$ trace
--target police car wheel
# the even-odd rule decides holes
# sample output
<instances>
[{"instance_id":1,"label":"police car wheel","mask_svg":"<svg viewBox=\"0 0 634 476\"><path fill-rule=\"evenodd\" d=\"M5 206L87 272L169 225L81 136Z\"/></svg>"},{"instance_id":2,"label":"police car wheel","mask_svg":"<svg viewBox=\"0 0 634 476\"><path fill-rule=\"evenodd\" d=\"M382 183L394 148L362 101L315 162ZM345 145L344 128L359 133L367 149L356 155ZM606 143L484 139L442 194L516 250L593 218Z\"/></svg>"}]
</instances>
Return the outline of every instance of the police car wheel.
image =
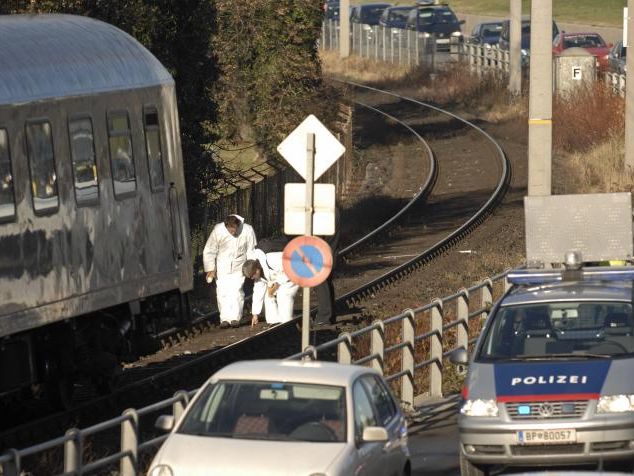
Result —
<instances>
[{"instance_id":1,"label":"police car wheel","mask_svg":"<svg viewBox=\"0 0 634 476\"><path fill-rule=\"evenodd\" d=\"M461 451L460 456L460 470L461 476L485 476L489 474L487 468L477 466L470 462Z\"/></svg>"}]
</instances>

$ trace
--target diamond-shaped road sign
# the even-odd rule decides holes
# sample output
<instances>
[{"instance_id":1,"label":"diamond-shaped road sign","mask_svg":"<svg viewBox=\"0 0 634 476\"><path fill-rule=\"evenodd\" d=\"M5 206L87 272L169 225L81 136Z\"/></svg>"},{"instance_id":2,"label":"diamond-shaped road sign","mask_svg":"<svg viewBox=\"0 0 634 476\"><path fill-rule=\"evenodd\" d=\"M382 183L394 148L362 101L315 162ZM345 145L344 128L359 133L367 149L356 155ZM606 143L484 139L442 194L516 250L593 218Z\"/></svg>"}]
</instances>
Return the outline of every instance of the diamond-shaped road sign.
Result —
<instances>
[{"instance_id":1,"label":"diamond-shaped road sign","mask_svg":"<svg viewBox=\"0 0 634 476\"><path fill-rule=\"evenodd\" d=\"M312 133L315 135L315 150L314 173L314 180L316 180L345 152L345 148L331 132L313 115L309 115L306 119L279 144L277 150L298 173L307 181L306 168L307 134Z\"/></svg>"}]
</instances>

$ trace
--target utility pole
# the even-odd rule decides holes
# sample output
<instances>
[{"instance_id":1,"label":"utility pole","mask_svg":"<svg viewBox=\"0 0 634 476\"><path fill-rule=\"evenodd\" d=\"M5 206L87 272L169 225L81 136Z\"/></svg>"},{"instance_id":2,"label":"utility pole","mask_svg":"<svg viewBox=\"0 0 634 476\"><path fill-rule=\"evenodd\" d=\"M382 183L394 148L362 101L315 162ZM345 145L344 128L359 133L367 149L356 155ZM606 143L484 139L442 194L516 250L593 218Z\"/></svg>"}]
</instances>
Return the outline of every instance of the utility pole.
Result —
<instances>
[{"instance_id":1,"label":"utility pole","mask_svg":"<svg viewBox=\"0 0 634 476\"><path fill-rule=\"evenodd\" d=\"M349 12L350 0L340 0L339 20L340 26L340 58L346 58L350 56L350 29Z\"/></svg>"},{"instance_id":2,"label":"utility pole","mask_svg":"<svg viewBox=\"0 0 634 476\"><path fill-rule=\"evenodd\" d=\"M531 0L531 40L530 63L529 126L528 165L529 176L528 181L528 195L551 195L551 184L552 162L551 156L552 146L552 100L553 92L552 81L552 0Z\"/></svg>"},{"instance_id":3,"label":"utility pole","mask_svg":"<svg viewBox=\"0 0 634 476\"><path fill-rule=\"evenodd\" d=\"M626 171L634 171L634 87L626 88L625 123L625 155L624 162ZM634 43L631 39L634 33L634 0L628 0L627 15L624 22L624 45L629 50L629 43ZM626 59L626 78L629 79L629 72L634 69L634 57L630 54Z\"/></svg>"},{"instance_id":4,"label":"utility pole","mask_svg":"<svg viewBox=\"0 0 634 476\"><path fill-rule=\"evenodd\" d=\"M522 5L522 0L510 0L510 41L509 52L510 56L509 75L509 90L512 95L517 96L521 94L522 65L521 64L521 27Z\"/></svg>"}]
</instances>

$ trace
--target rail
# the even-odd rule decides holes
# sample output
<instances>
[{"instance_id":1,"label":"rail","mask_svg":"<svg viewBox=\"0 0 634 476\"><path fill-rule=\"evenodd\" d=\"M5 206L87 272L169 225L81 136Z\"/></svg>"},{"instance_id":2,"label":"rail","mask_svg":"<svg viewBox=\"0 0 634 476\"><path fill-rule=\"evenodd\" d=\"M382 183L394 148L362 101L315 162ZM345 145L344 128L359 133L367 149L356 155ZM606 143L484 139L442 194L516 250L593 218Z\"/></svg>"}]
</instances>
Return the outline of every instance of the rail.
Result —
<instances>
[{"instance_id":1,"label":"rail","mask_svg":"<svg viewBox=\"0 0 634 476\"><path fill-rule=\"evenodd\" d=\"M626 75L618 73L607 72L604 76L604 81L607 87L611 89L614 93L620 95L621 97L625 97L626 87Z\"/></svg>"}]
</instances>

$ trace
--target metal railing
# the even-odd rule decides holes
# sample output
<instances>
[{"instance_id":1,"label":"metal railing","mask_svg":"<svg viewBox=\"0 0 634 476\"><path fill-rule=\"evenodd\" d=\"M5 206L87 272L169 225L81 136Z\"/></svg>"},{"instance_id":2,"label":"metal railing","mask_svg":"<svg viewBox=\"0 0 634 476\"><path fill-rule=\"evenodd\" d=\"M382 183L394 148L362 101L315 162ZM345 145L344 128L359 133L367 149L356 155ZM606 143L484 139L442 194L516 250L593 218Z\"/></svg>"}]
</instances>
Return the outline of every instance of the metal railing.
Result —
<instances>
[{"instance_id":1,"label":"metal railing","mask_svg":"<svg viewBox=\"0 0 634 476\"><path fill-rule=\"evenodd\" d=\"M443 393L443 361L457 348L468 348L478 338L469 326L475 320L482 324L490 312L492 302L510 287L504 272L444 298L434 299L428 304L415 309L408 309L397 315L382 321L378 320L367 327L351 333L342 333L338 338L289 357L287 359L318 358L336 349L338 362L344 364L368 365L382 373L388 382L400 382L399 391L401 400L405 406L413 406L416 390L416 378L423 369L430 368L426 388L420 388L418 393L431 397L440 397ZM197 390L178 392L171 398L137 410L128 409L119 417L82 429L69 429L64 436L21 450L11 449L0 456L0 464L3 476L19 476L22 472L25 458L63 447L63 476L87 475L118 464L120 476L135 476L139 474L139 463L140 455L156 448L167 438L167 434L141 441L140 418L170 408L176 422L182 414L190 399ZM86 462L85 442L90 436L120 427L120 444L118 452ZM393 373L386 372L388 363L393 355L400 357L400 365ZM356 344L365 337L370 337L368 352L354 357L361 347ZM397 330L397 337L390 340L386 338L392 329ZM430 327L417 335L417 326L426 324ZM446 338L455 328L455 340ZM454 342L453 347L445 346L444 342ZM422 357L420 361L416 361L417 352ZM497 283L501 285L495 293ZM477 334L482 326L478 325Z\"/></svg>"},{"instance_id":2,"label":"metal railing","mask_svg":"<svg viewBox=\"0 0 634 476\"><path fill-rule=\"evenodd\" d=\"M604 80L607 87L611 88L614 93L620 95L621 97L625 97L626 85L626 75L623 74L607 72L604 76Z\"/></svg>"},{"instance_id":3,"label":"metal railing","mask_svg":"<svg viewBox=\"0 0 634 476\"><path fill-rule=\"evenodd\" d=\"M510 63L510 54L508 50L501 49L496 45L492 46L488 45L464 43L462 51L462 58L469 66L471 70L479 74L484 72L495 71L500 71L505 73L509 73Z\"/></svg>"},{"instance_id":4,"label":"metal railing","mask_svg":"<svg viewBox=\"0 0 634 476\"><path fill-rule=\"evenodd\" d=\"M413 30L384 27L380 25L371 25L355 23L351 23L350 42L351 52L361 57L381 61L402 65L413 66L425 66L433 69L436 62L442 60L436 53L443 52L455 54L460 53L461 42L459 37L439 38L432 34L422 33ZM338 50L340 43L340 33L339 22L332 20L326 20L322 25L320 45L322 49L331 50Z\"/></svg>"}]
</instances>

